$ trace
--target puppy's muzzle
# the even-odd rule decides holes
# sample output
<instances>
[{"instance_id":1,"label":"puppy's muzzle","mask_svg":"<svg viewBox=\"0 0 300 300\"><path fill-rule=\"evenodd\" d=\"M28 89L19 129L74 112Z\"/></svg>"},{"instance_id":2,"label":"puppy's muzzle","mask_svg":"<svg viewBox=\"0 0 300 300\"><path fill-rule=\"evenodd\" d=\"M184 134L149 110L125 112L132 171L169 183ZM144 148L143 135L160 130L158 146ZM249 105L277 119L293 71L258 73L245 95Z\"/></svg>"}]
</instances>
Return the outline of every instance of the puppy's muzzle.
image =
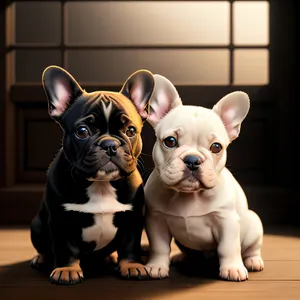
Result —
<instances>
[{"instance_id":1,"label":"puppy's muzzle","mask_svg":"<svg viewBox=\"0 0 300 300\"><path fill-rule=\"evenodd\" d=\"M117 140L113 139L103 139L99 141L98 146L102 149L104 150L107 155L107 156L111 157L116 155L120 146L120 144Z\"/></svg>"},{"instance_id":2,"label":"puppy's muzzle","mask_svg":"<svg viewBox=\"0 0 300 300\"><path fill-rule=\"evenodd\" d=\"M183 161L189 170L194 171L198 170L202 161L201 160L198 156L192 155L188 155L184 157Z\"/></svg>"}]
</instances>

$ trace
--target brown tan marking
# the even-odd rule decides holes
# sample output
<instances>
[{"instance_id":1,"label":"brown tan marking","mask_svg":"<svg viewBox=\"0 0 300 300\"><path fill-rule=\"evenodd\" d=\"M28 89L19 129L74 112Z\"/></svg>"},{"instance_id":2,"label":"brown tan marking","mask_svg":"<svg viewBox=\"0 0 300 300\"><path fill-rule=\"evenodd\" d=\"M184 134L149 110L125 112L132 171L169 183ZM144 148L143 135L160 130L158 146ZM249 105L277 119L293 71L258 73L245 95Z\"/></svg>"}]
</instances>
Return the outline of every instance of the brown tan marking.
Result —
<instances>
[{"instance_id":1,"label":"brown tan marking","mask_svg":"<svg viewBox=\"0 0 300 300\"><path fill-rule=\"evenodd\" d=\"M121 277L135 278L139 278L140 279L148 277L148 274L145 268L142 264L134 262L131 262L127 260L120 260L119 265Z\"/></svg>"},{"instance_id":2,"label":"brown tan marking","mask_svg":"<svg viewBox=\"0 0 300 300\"><path fill-rule=\"evenodd\" d=\"M77 283L82 282L84 278L82 270L79 263L79 260L74 261L70 266L62 267L54 269L50 275L50 279L52 283L56 283L68 285Z\"/></svg>"}]
</instances>

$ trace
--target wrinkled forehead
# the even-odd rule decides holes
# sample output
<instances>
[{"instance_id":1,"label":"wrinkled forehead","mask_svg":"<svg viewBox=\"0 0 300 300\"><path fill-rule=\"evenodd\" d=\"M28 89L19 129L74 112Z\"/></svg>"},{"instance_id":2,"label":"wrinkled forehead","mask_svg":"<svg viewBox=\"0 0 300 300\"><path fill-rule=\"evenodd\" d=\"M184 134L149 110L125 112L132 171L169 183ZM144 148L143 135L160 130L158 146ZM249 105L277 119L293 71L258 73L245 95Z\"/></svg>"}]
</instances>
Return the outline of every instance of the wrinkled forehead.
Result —
<instances>
[{"instance_id":1,"label":"wrinkled forehead","mask_svg":"<svg viewBox=\"0 0 300 300\"><path fill-rule=\"evenodd\" d=\"M203 107L189 106L183 106L176 108L166 115L158 125L156 129L156 133L159 138L163 138L169 135L176 134L180 138L182 142L189 144L193 143L202 144L207 142L207 140L214 139L214 137L220 140L224 143L228 143L228 138L226 130L219 116L215 112L210 109L207 109Z\"/></svg>"},{"instance_id":2,"label":"wrinkled forehead","mask_svg":"<svg viewBox=\"0 0 300 300\"><path fill-rule=\"evenodd\" d=\"M87 113L96 113L103 116L109 122L110 118L119 113L125 114L131 121L137 125L142 125L142 121L133 103L127 97L120 93L112 92L101 91L87 94L87 100L86 105L87 109Z\"/></svg>"}]
</instances>

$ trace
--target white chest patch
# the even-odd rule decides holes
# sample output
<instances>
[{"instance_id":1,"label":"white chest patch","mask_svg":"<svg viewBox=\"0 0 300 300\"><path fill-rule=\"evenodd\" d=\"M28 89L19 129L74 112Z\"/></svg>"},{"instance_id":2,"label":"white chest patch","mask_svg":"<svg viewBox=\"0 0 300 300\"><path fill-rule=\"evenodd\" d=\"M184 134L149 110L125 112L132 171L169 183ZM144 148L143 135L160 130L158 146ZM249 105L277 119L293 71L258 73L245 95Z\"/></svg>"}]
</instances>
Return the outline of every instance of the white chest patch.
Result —
<instances>
[{"instance_id":1,"label":"white chest patch","mask_svg":"<svg viewBox=\"0 0 300 300\"><path fill-rule=\"evenodd\" d=\"M82 237L84 241L89 242L96 241L96 246L94 250L100 249L106 246L115 236L117 229L114 225L113 222L114 213L122 211L131 210L133 205L129 204L123 204L117 201L117 198L115 190L109 182L97 181L92 184L87 190L87 194L89 198L88 202L83 204L79 204L67 203L63 205L66 211L75 211L85 213L90 213L94 214L94 220L95 224L90 227L82 229Z\"/></svg>"}]
</instances>

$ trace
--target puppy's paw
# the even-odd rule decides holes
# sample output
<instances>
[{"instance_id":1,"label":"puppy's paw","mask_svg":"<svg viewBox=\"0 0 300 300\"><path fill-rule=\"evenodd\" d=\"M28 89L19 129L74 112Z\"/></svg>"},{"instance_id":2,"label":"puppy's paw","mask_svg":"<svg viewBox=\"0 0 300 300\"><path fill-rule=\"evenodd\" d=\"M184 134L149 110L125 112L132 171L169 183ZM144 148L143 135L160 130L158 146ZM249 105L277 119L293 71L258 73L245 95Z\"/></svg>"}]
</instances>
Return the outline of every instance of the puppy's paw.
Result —
<instances>
[{"instance_id":1,"label":"puppy's paw","mask_svg":"<svg viewBox=\"0 0 300 300\"><path fill-rule=\"evenodd\" d=\"M45 259L44 255L40 254L39 254L34 257L33 258L30 263L31 267L37 270L40 270L44 268L45 264Z\"/></svg>"},{"instance_id":2,"label":"puppy's paw","mask_svg":"<svg viewBox=\"0 0 300 300\"><path fill-rule=\"evenodd\" d=\"M244 259L244 264L248 271L255 272L262 271L264 268L264 263L263 259L259 256L251 256L253 257L248 257Z\"/></svg>"},{"instance_id":3,"label":"puppy's paw","mask_svg":"<svg viewBox=\"0 0 300 300\"><path fill-rule=\"evenodd\" d=\"M54 269L50 275L49 279L51 283L61 285L72 285L77 284L83 282L84 278L83 273L78 263L73 265Z\"/></svg>"},{"instance_id":4,"label":"puppy's paw","mask_svg":"<svg viewBox=\"0 0 300 300\"><path fill-rule=\"evenodd\" d=\"M240 264L235 264L223 266L221 264L219 276L222 279L230 281L244 281L248 279L248 272L247 270L242 263Z\"/></svg>"},{"instance_id":5,"label":"puppy's paw","mask_svg":"<svg viewBox=\"0 0 300 300\"><path fill-rule=\"evenodd\" d=\"M127 279L137 279L139 280L148 279L149 277L144 265L140 264L141 263L130 262L126 260L121 260L119 263L119 274L122 278Z\"/></svg>"},{"instance_id":6,"label":"puppy's paw","mask_svg":"<svg viewBox=\"0 0 300 300\"><path fill-rule=\"evenodd\" d=\"M150 278L155 279L163 279L169 277L169 267L157 265L155 264L147 264L145 267L150 277Z\"/></svg>"}]
</instances>

